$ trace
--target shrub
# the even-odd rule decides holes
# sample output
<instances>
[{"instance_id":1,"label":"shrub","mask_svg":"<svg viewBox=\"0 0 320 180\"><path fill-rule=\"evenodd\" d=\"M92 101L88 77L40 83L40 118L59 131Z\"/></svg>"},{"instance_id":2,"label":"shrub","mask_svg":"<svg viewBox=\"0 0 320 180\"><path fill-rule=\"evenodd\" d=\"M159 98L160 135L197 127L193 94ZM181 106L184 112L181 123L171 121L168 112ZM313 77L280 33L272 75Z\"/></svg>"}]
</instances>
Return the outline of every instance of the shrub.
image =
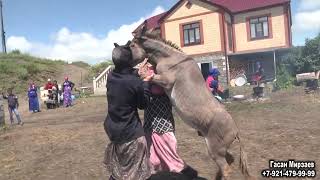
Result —
<instances>
[{"instance_id":1,"label":"shrub","mask_svg":"<svg viewBox=\"0 0 320 180\"><path fill-rule=\"evenodd\" d=\"M14 54L20 55L21 54L20 50L16 49L17 50L12 50L11 53Z\"/></svg>"},{"instance_id":2,"label":"shrub","mask_svg":"<svg viewBox=\"0 0 320 180\"><path fill-rule=\"evenodd\" d=\"M99 64L97 64L91 67L90 72L90 78L96 77L105 70L108 66L113 65L112 62L113 61L105 61L107 62L103 62Z\"/></svg>"},{"instance_id":3,"label":"shrub","mask_svg":"<svg viewBox=\"0 0 320 180\"><path fill-rule=\"evenodd\" d=\"M16 71L17 74L19 79L22 80L28 80L28 73L27 69L23 68L18 68Z\"/></svg>"},{"instance_id":4,"label":"shrub","mask_svg":"<svg viewBox=\"0 0 320 180\"><path fill-rule=\"evenodd\" d=\"M277 68L277 74L276 78L277 80L274 85L276 90L281 89L287 89L292 87L294 82L294 78L291 75L286 67L287 66L281 65L280 64Z\"/></svg>"}]
</instances>

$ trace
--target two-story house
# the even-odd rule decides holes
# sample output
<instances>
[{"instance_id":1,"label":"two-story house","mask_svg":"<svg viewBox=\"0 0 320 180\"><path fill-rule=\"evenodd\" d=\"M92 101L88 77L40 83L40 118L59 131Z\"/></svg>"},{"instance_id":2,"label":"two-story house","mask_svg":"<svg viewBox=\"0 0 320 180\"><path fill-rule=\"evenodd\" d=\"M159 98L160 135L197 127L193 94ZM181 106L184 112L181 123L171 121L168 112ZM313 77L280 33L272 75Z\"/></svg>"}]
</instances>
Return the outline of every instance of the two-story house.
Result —
<instances>
[{"instance_id":1,"label":"two-story house","mask_svg":"<svg viewBox=\"0 0 320 180\"><path fill-rule=\"evenodd\" d=\"M166 12L150 18L145 21L148 28L159 32L162 38L169 40L180 46L183 51L194 58L197 62L205 79L211 67L218 67L222 75L222 81L229 82L244 71L249 81L256 70L255 62L259 61L265 69L267 79L274 80L276 73L276 63L278 55L280 52L291 47L291 21L290 0L179 0L171 9Z\"/></svg>"}]
</instances>

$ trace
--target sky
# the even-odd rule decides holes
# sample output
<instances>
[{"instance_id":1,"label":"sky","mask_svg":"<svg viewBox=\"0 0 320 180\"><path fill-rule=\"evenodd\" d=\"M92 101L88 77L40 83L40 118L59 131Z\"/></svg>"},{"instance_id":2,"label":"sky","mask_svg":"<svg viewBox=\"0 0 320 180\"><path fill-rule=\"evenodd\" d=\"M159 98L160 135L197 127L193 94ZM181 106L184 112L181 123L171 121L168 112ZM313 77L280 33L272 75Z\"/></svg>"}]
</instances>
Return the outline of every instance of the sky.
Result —
<instances>
[{"instance_id":1,"label":"sky","mask_svg":"<svg viewBox=\"0 0 320 180\"><path fill-rule=\"evenodd\" d=\"M4 27L6 32L7 47L8 51L18 49L23 52L40 57L73 61L81 60L93 64L98 63L110 59L114 41L122 45L132 38L131 32L147 18L165 11L171 8L178 0L3 0ZM320 0L291 0L292 16L293 24L292 28L294 45L303 45L306 38L311 38L316 36L320 31Z\"/></svg>"}]
</instances>

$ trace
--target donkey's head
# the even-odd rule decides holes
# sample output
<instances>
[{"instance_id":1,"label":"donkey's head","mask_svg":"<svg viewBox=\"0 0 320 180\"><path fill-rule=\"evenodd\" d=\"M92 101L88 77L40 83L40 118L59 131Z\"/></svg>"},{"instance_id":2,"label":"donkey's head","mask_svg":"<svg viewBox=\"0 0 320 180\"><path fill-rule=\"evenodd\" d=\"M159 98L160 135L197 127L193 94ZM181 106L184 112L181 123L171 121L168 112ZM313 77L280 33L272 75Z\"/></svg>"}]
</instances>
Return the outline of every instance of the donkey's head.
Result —
<instances>
[{"instance_id":1,"label":"donkey's head","mask_svg":"<svg viewBox=\"0 0 320 180\"><path fill-rule=\"evenodd\" d=\"M145 36L147 32L147 29L145 25L144 26L145 22L143 25L139 27L137 31L133 33L134 38L133 39L129 45L132 53L132 57L133 61L134 64L138 64L142 62L147 56L148 58L148 53L144 45L149 38Z\"/></svg>"},{"instance_id":2,"label":"donkey's head","mask_svg":"<svg viewBox=\"0 0 320 180\"><path fill-rule=\"evenodd\" d=\"M130 48L132 52L132 56L135 63L139 63L143 61L145 59L144 58L148 57L150 62L153 64L157 64L159 62L163 59L167 59L167 61L169 57L175 57L170 59L178 59L177 56L185 56L185 55L178 46L170 41L167 41L161 38L159 34L154 31L152 30L154 29L147 30L147 27L145 22L144 24L139 27L137 31L133 33L134 38L133 39L130 45Z\"/></svg>"}]
</instances>

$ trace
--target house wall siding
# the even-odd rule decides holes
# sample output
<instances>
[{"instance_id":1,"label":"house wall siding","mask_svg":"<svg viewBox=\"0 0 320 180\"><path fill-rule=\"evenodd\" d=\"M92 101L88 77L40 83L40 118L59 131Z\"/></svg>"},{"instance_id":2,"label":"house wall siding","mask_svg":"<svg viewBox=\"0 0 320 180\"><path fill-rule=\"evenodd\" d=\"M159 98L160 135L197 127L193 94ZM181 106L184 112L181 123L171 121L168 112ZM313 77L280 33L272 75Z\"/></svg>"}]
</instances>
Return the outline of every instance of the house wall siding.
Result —
<instances>
[{"instance_id":1,"label":"house wall siding","mask_svg":"<svg viewBox=\"0 0 320 180\"><path fill-rule=\"evenodd\" d=\"M203 29L202 28L203 36L200 38L203 38L203 44L196 45L190 46L185 46L181 48L183 51L189 55L207 53L216 52L220 52L222 51L221 46L221 42L219 22L219 13L215 12L211 12L213 13L182 19L174 21L165 22L165 38L180 46L181 46L180 33L180 24L197 21L202 21L202 25Z\"/></svg>"},{"instance_id":2,"label":"house wall siding","mask_svg":"<svg viewBox=\"0 0 320 180\"><path fill-rule=\"evenodd\" d=\"M247 51L258 49L263 49L277 47L282 47L287 46L286 41L285 17L284 10L283 6L274 7L262 10L245 13L234 15L234 27L235 34L236 52ZM256 40L251 41L249 36L250 34L247 30L247 18L257 16L264 15L271 14L272 33L271 38Z\"/></svg>"},{"instance_id":3,"label":"house wall siding","mask_svg":"<svg viewBox=\"0 0 320 180\"><path fill-rule=\"evenodd\" d=\"M186 1L183 3L170 14L166 19L166 21L171 21L176 19L183 18L189 16L194 16L194 15L203 13L216 11L219 9L215 7L199 1L195 1L191 0L192 5L191 5L189 9L187 5L188 2Z\"/></svg>"}]
</instances>

